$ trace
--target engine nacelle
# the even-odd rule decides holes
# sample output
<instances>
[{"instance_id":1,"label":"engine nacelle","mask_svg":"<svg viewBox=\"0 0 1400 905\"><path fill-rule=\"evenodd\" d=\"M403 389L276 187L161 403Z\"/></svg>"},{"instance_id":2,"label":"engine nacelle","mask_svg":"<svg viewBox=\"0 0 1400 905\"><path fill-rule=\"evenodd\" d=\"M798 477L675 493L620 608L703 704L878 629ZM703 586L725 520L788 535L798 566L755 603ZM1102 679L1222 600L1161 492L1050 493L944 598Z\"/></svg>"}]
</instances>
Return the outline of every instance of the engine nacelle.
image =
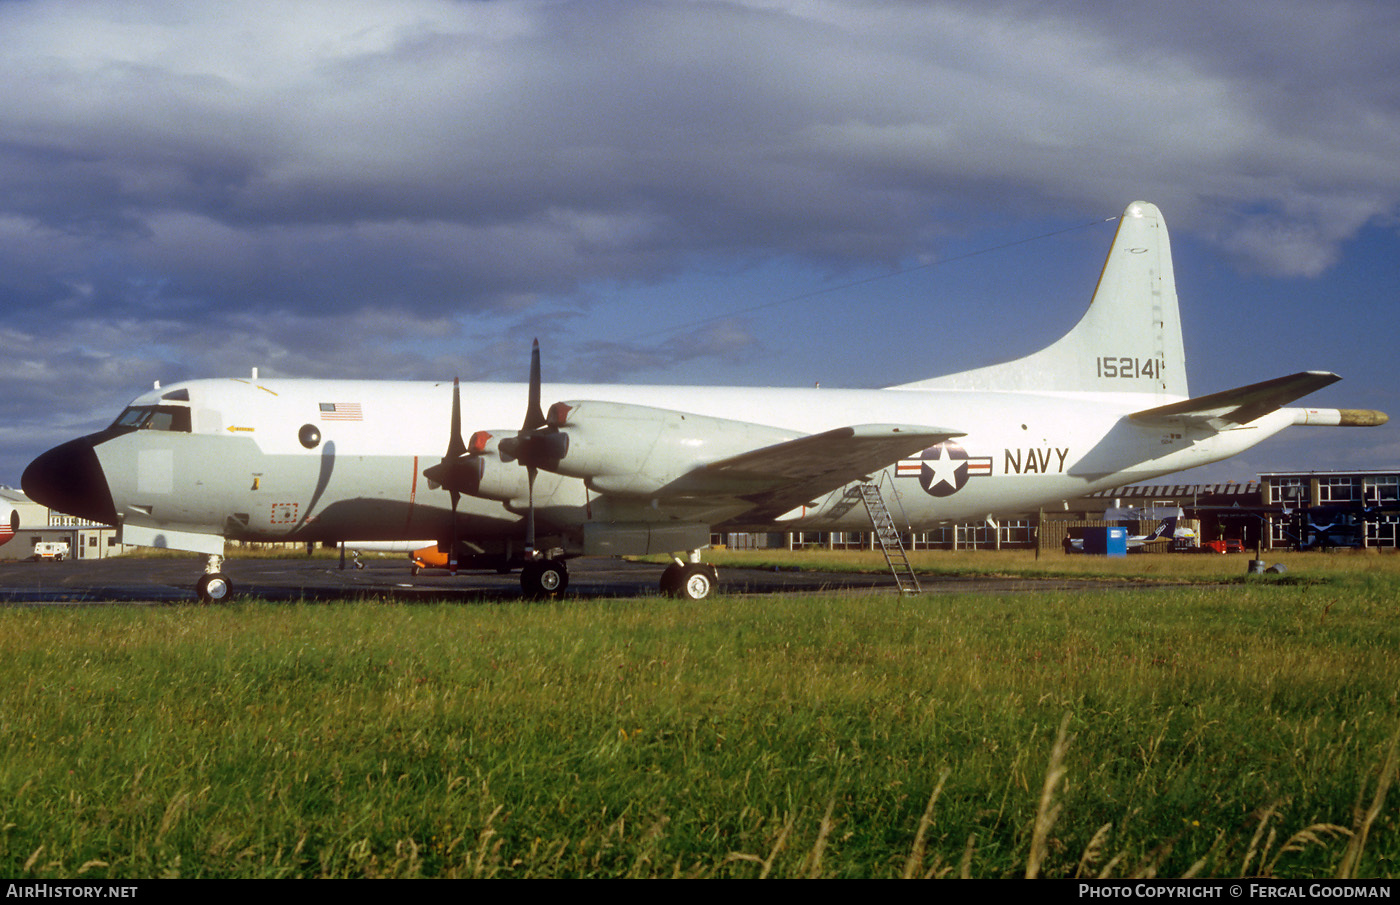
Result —
<instances>
[{"instance_id":1,"label":"engine nacelle","mask_svg":"<svg viewBox=\"0 0 1400 905\"><path fill-rule=\"evenodd\" d=\"M477 497L507 503L528 498L529 491L527 471L514 461L503 461L499 448L500 439L514 437L515 429L480 431L473 434L468 444L469 459L473 460L478 476L475 488L463 488L464 492Z\"/></svg>"},{"instance_id":2,"label":"engine nacelle","mask_svg":"<svg viewBox=\"0 0 1400 905\"><path fill-rule=\"evenodd\" d=\"M644 406L597 401L555 403L548 413L549 428L567 436L567 443L556 444L560 458L546 467L558 474L582 479L596 492L646 497L655 495L690 472L712 462L796 438L801 433L761 425Z\"/></svg>"}]
</instances>

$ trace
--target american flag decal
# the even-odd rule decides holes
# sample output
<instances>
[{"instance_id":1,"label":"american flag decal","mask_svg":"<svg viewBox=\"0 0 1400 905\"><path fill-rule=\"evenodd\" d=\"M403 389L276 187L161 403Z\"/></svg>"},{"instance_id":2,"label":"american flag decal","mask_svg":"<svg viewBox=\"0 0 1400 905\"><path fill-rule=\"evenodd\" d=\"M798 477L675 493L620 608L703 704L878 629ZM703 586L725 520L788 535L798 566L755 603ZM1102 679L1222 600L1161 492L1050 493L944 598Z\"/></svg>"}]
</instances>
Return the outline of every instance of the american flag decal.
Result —
<instances>
[{"instance_id":1,"label":"american flag decal","mask_svg":"<svg viewBox=\"0 0 1400 905\"><path fill-rule=\"evenodd\" d=\"M319 403L320 416L322 421L363 421L363 415L360 403Z\"/></svg>"}]
</instances>

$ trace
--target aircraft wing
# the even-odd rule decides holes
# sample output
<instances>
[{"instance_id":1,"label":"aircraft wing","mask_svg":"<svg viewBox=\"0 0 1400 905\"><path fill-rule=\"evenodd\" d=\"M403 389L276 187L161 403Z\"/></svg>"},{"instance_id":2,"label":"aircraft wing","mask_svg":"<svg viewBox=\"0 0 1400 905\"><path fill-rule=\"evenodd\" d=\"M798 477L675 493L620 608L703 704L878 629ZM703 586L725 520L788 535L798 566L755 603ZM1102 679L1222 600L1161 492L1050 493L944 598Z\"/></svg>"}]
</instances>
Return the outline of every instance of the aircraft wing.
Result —
<instances>
[{"instance_id":1,"label":"aircraft wing","mask_svg":"<svg viewBox=\"0 0 1400 905\"><path fill-rule=\"evenodd\" d=\"M815 500L840 487L867 476L942 441L965 435L951 429L921 426L876 424L843 427L787 441L712 462L682 478L686 491L698 495L731 495L757 505L745 518L770 519Z\"/></svg>"},{"instance_id":2,"label":"aircraft wing","mask_svg":"<svg viewBox=\"0 0 1400 905\"><path fill-rule=\"evenodd\" d=\"M1330 372L1307 371L1140 411L1128 416L1136 423L1152 426L1173 426L1183 422L1192 423L1218 430L1224 430L1246 424L1279 409L1299 398L1338 381L1340 377Z\"/></svg>"}]
</instances>

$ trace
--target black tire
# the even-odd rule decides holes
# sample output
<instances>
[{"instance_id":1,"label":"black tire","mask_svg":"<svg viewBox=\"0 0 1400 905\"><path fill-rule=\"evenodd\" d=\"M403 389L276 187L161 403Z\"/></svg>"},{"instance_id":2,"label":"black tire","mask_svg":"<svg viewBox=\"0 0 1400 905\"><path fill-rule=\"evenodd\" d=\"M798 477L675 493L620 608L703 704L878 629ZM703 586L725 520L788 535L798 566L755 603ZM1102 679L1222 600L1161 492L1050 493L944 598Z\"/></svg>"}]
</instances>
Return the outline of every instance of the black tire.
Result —
<instances>
[{"instance_id":1,"label":"black tire","mask_svg":"<svg viewBox=\"0 0 1400 905\"><path fill-rule=\"evenodd\" d=\"M688 564L681 569L679 580L671 594L681 599L696 600L702 600L708 597L712 591L717 581L717 574L713 567L705 564Z\"/></svg>"},{"instance_id":2,"label":"black tire","mask_svg":"<svg viewBox=\"0 0 1400 905\"><path fill-rule=\"evenodd\" d=\"M198 580L195 590L201 602L206 603L221 603L226 601L232 596L232 585L227 576L222 573L206 573Z\"/></svg>"},{"instance_id":3,"label":"black tire","mask_svg":"<svg viewBox=\"0 0 1400 905\"><path fill-rule=\"evenodd\" d=\"M568 585L568 575L566 566L562 560L537 560L526 564L521 573L521 585L523 593L527 598L536 599L558 596L564 592Z\"/></svg>"},{"instance_id":4,"label":"black tire","mask_svg":"<svg viewBox=\"0 0 1400 905\"><path fill-rule=\"evenodd\" d=\"M663 572L660 581L660 591L665 595L676 596L684 569L682 565L675 563L670 563Z\"/></svg>"}]
</instances>

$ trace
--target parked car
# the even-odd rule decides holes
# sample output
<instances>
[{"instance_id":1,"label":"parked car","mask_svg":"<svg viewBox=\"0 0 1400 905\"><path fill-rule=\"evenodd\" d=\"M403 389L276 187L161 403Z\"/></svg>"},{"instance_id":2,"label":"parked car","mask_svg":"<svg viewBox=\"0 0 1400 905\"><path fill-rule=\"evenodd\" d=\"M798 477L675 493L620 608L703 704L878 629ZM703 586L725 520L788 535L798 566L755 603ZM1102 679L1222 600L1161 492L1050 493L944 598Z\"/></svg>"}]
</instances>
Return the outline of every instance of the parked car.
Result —
<instances>
[{"instance_id":1,"label":"parked car","mask_svg":"<svg viewBox=\"0 0 1400 905\"><path fill-rule=\"evenodd\" d=\"M1231 553L1244 553L1245 551L1241 540L1237 539L1217 539L1219 540L1203 541L1200 545L1200 551L1204 553L1211 552L1222 554Z\"/></svg>"}]
</instances>

